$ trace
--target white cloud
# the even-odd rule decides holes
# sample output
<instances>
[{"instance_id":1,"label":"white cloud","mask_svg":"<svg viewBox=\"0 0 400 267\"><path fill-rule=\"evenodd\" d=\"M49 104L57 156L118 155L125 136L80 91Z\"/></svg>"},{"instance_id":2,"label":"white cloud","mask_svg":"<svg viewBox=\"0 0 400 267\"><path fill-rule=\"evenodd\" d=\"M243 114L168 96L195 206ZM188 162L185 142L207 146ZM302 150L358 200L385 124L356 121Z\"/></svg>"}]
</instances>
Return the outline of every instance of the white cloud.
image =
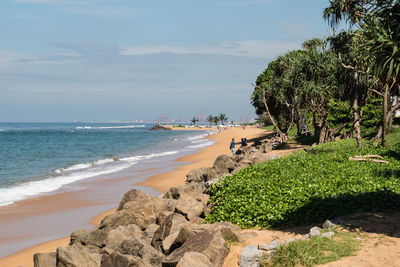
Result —
<instances>
[{"instance_id":1,"label":"white cloud","mask_svg":"<svg viewBox=\"0 0 400 267\"><path fill-rule=\"evenodd\" d=\"M291 50L300 48L300 44L295 42L268 41L264 40L249 40L247 41L228 41L216 46L197 46L193 47L185 46L138 46L128 47L121 50L121 55L146 55L162 53L181 54L194 54L217 55L252 57L270 58L278 56L280 54Z\"/></svg>"}]
</instances>

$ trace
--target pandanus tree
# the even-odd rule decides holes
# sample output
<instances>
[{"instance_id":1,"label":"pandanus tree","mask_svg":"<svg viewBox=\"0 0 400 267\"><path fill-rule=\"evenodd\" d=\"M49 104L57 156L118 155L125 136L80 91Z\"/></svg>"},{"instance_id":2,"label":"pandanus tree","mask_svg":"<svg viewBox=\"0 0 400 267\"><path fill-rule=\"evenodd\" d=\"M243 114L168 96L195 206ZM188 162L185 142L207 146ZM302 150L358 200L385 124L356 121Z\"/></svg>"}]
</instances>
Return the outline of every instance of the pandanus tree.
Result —
<instances>
[{"instance_id":1,"label":"pandanus tree","mask_svg":"<svg viewBox=\"0 0 400 267\"><path fill-rule=\"evenodd\" d=\"M357 26L362 37L359 44L364 57L370 59L369 67L376 78L375 84L382 88L373 91L382 96L382 116L380 129L374 140L382 136L382 144L386 147L386 139L387 125L391 120L393 112L400 107L400 106L390 106L390 96L400 91L399 85L400 57L399 47L400 41L400 28L399 24L400 18L400 5L398 1L390 0L331 0L329 7L324 10L324 16L330 23L333 27L337 26L340 22L344 21Z\"/></svg>"}]
</instances>

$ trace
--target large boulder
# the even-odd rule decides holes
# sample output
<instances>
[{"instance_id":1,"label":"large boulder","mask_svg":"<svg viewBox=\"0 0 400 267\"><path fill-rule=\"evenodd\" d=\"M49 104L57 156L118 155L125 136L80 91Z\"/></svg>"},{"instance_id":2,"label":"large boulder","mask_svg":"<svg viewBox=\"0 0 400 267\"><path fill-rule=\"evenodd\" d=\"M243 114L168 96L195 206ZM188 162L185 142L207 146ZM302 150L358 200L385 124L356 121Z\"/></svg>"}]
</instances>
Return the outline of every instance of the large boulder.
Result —
<instances>
[{"instance_id":1,"label":"large boulder","mask_svg":"<svg viewBox=\"0 0 400 267\"><path fill-rule=\"evenodd\" d=\"M262 252L259 250L254 246L247 246L242 249L242 250L240 258L240 267L259 267L262 255Z\"/></svg>"},{"instance_id":2,"label":"large boulder","mask_svg":"<svg viewBox=\"0 0 400 267\"><path fill-rule=\"evenodd\" d=\"M132 239L137 238L141 238L143 234L142 230L136 225L131 224L133 225L121 226L120 226L116 228L109 231L106 242L105 241L105 246L111 249L116 250L120 245L123 241Z\"/></svg>"},{"instance_id":3,"label":"large boulder","mask_svg":"<svg viewBox=\"0 0 400 267\"><path fill-rule=\"evenodd\" d=\"M54 252L50 252L52 253L35 253L34 256L34 267L55 267L56 265L56 253Z\"/></svg>"},{"instance_id":4,"label":"large boulder","mask_svg":"<svg viewBox=\"0 0 400 267\"><path fill-rule=\"evenodd\" d=\"M132 201L143 202L147 202L152 199L152 197L144 193L139 190L135 189L131 189L131 190L125 193L122 199L119 204L117 211L119 211L123 209L125 204Z\"/></svg>"},{"instance_id":5,"label":"large boulder","mask_svg":"<svg viewBox=\"0 0 400 267\"><path fill-rule=\"evenodd\" d=\"M149 244L147 243L143 240L135 238L130 238L132 239L124 240L116 250L117 252L138 257L151 264L151 266L161 266L161 262L164 257L164 255Z\"/></svg>"},{"instance_id":6,"label":"large boulder","mask_svg":"<svg viewBox=\"0 0 400 267\"><path fill-rule=\"evenodd\" d=\"M151 243L153 247L161 251L162 250L161 248L163 240L168 236L173 233L178 232L184 227L190 227L189 222L186 220L184 216L183 216L179 214L175 213L168 216L163 223L157 230L154 235Z\"/></svg>"},{"instance_id":7,"label":"large boulder","mask_svg":"<svg viewBox=\"0 0 400 267\"><path fill-rule=\"evenodd\" d=\"M234 160L230 157L227 155L223 154L223 155L218 156L213 165L213 168L219 173L223 174L230 173L236 168L236 164Z\"/></svg>"},{"instance_id":8,"label":"large boulder","mask_svg":"<svg viewBox=\"0 0 400 267\"><path fill-rule=\"evenodd\" d=\"M127 225L134 224L138 225L141 229L145 229L149 225L156 222L156 217L151 207L147 206L140 208L141 212L136 214L129 211L125 210L118 211L112 214L105 217L101 222L99 228L102 229L104 228L111 229L121 226ZM145 216L148 215L148 217Z\"/></svg>"},{"instance_id":9,"label":"large boulder","mask_svg":"<svg viewBox=\"0 0 400 267\"><path fill-rule=\"evenodd\" d=\"M171 253L174 250L178 248L184 244L194 233L193 230L187 227L183 227L178 231L180 232L173 232L162 241L162 249L163 253L167 255Z\"/></svg>"},{"instance_id":10,"label":"large boulder","mask_svg":"<svg viewBox=\"0 0 400 267\"><path fill-rule=\"evenodd\" d=\"M205 231L200 231L194 234L180 247L175 250L169 255L165 258L163 262L163 266L176 266L183 257L187 252L197 252L203 254L209 258L212 266L222 266L223 262L225 258L228 254L229 249L227 244L222 236L221 232L212 232L203 230Z\"/></svg>"},{"instance_id":11,"label":"large boulder","mask_svg":"<svg viewBox=\"0 0 400 267\"><path fill-rule=\"evenodd\" d=\"M151 267L152 265L137 257L129 255L124 255L120 253L116 252L111 252L113 253L102 255L101 262L101 267L114 267L118 266L125 267Z\"/></svg>"},{"instance_id":12,"label":"large boulder","mask_svg":"<svg viewBox=\"0 0 400 267\"><path fill-rule=\"evenodd\" d=\"M176 266L177 267L211 267L213 266L210 261L208 257L203 254L196 252L186 252L182 258L181 258Z\"/></svg>"},{"instance_id":13,"label":"large boulder","mask_svg":"<svg viewBox=\"0 0 400 267\"><path fill-rule=\"evenodd\" d=\"M142 235L142 239L149 244L151 244L151 242L155 233L160 227L159 225L155 224L150 224L143 233Z\"/></svg>"},{"instance_id":14,"label":"large boulder","mask_svg":"<svg viewBox=\"0 0 400 267\"><path fill-rule=\"evenodd\" d=\"M189 183L193 182L196 183L204 182L209 180L214 179L219 177L219 175L215 168L209 167L204 167L200 168L192 170L186 175L187 179L186 181Z\"/></svg>"},{"instance_id":15,"label":"large boulder","mask_svg":"<svg viewBox=\"0 0 400 267\"><path fill-rule=\"evenodd\" d=\"M206 194L183 194L178 200L178 202L176 206L176 212L177 212L183 215L189 220L190 220L196 217L199 217L207 203L208 200L210 196Z\"/></svg>"},{"instance_id":16,"label":"large boulder","mask_svg":"<svg viewBox=\"0 0 400 267\"><path fill-rule=\"evenodd\" d=\"M64 248L62 247L57 248L56 254L57 260L57 267L79 267L83 266L88 267L99 267L101 263L101 254L90 250L85 247L81 246L77 246L68 246Z\"/></svg>"}]
</instances>

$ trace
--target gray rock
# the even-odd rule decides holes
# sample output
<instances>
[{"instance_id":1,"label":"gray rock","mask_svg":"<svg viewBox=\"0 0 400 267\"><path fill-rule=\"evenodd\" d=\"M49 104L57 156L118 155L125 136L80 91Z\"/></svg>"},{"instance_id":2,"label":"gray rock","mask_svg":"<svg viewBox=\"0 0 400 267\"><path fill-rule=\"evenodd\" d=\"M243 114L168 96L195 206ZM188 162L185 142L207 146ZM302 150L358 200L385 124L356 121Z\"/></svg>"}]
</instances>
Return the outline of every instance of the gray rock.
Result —
<instances>
[{"instance_id":1,"label":"gray rock","mask_svg":"<svg viewBox=\"0 0 400 267\"><path fill-rule=\"evenodd\" d=\"M321 236L326 238L330 238L334 236L336 234L334 232L330 231L328 232L322 233Z\"/></svg>"},{"instance_id":2,"label":"gray rock","mask_svg":"<svg viewBox=\"0 0 400 267\"><path fill-rule=\"evenodd\" d=\"M186 227L190 224L189 223L185 218L185 217L179 214L175 213L170 215L169 215L162 224L156 231L151 242L152 246L157 249L161 251L162 242L166 237L175 232L179 232L181 228Z\"/></svg>"},{"instance_id":3,"label":"gray rock","mask_svg":"<svg viewBox=\"0 0 400 267\"><path fill-rule=\"evenodd\" d=\"M208 258L208 257L203 254L196 252L186 252L182 258L181 258L176 266L177 267L211 267L213 266Z\"/></svg>"},{"instance_id":4,"label":"gray rock","mask_svg":"<svg viewBox=\"0 0 400 267\"><path fill-rule=\"evenodd\" d=\"M54 252L50 252L52 253L35 253L34 256L34 267L55 267L56 265L56 253Z\"/></svg>"},{"instance_id":5,"label":"gray rock","mask_svg":"<svg viewBox=\"0 0 400 267\"><path fill-rule=\"evenodd\" d=\"M99 228L113 229L119 226L134 224L138 225L141 229L145 229L148 225L156 223L156 216L152 207L148 205L143 206L138 208L138 214L131 211L124 210L118 211L113 214L106 216L101 222Z\"/></svg>"},{"instance_id":6,"label":"gray rock","mask_svg":"<svg viewBox=\"0 0 400 267\"><path fill-rule=\"evenodd\" d=\"M310 235L310 237L319 236L321 233L321 228L317 227L312 227L314 228L311 228L309 233Z\"/></svg>"},{"instance_id":7,"label":"gray rock","mask_svg":"<svg viewBox=\"0 0 400 267\"><path fill-rule=\"evenodd\" d=\"M144 193L139 190L135 189L131 189L131 190L125 193L122 199L119 204L117 211L124 209L124 205L129 202L133 201L142 202L142 201L146 202L152 199L152 197Z\"/></svg>"},{"instance_id":8,"label":"gray rock","mask_svg":"<svg viewBox=\"0 0 400 267\"><path fill-rule=\"evenodd\" d=\"M167 255L184 244L184 242L190 238L194 233L192 230L186 227L182 227L179 232L175 232L166 237L162 242L162 247L163 253Z\"/></svg>"},{"instance_id":9,"label":"gray rock","mask_svg":"<svg viewBox=\"0 0 400 267\"><path fill-rule=\"evenodd\" d=\"M310 234L306 234L304 238L306 239L310 239L311 238Z\"/></svg>"},{"instance_id":10,"label":"gray rock","mask_svg":"<svg viewBox=\"0 0 400 267\"><path fill-rule=\"evenodd\" d=\"M57 248L56 256L57 258L57 267L79 267L83 266L88 267L100 267L102 255L98 253L94 253L88 250L84 247L72 246L68 246L64 248L62 247Z\"/></svg>"},{"instance_id":11,"label":"gray rock","mask_svg":"<svg viewBox=\"0 0 400 267\"><path fill-rule=\"evenodd\" d=\"M196 233L189 238L182 246L175 250L169 255L165 258L162 264L164 266L175 266L187 252L198 252L203 254L209 258L212 266L222 266L223 262L225 258L228 254L229 249L220 231L215 232L211 232L204 230Z\"/></svg>"},{"instance_id":12,"label":"gray rock","mask_svg":"<svg viewBox=\"0 0 400 267\"><path fill-rule=\"evenodd\" d=\"M189 220L190 220L195 217L199 217L201 214L210 196L205 194L183 194L178 200L178 202L176 206L176 212L177 212L183 215Z\"/></svg>"},{"instance_id":13,"label":"gray rock","mask_svg":"<svg viewBox=\"0 0 400 267\"><path fill-rule=\"evenodd\" d=\"M280 244L279 240L276 239L272 241L269 245L259 244L258 248L259 250L263 250L267 251L274 250L280 246Z\"/></svg>"},{"instance_id":14,"label":"gray rock","mask_svg":"<svg viewBox=\"0 0 400 267\"><path fill-rule=\"evenodd\" d=\"M131 224L133 225L121 226L120 226L116 228L109 231L106 242L105 243L106 247L116 250L124 240L128 240L136 238L136 239L140 239L142 237L143 233L141 229L136 225Z\"/></svg>"},{"instance_id":15,"label":"gray rock","mask_svg":"<svg viewBox=\"0 0 400 267\"><path fill-rule=\"evenodd\" d=\"M225 173L231 173L236 167L235 161L230 157L227 155L223 154L223 155L218 156L213 165L213 167L217 172L222 174Z\"/></svg>"},{"instance_id":16,"label":"gray rock","mask_svg":"<svg viewBox=\"0 0 400 267\"><path fill-rule=\"evenodd\" d=\"M240 267L259 267L260 265L260 261L262 256L262 252L258 250L255 246L247 246L243 248L240 257Z\"/></svg>"},{"instance_id":17,"label":"gray rock","mask_svg":"<svg viewBox=\"0 0 400 267\"><path fill-rule=\"evenodd\" d=\"M186 175L187 179L186 182L190 183L194 182L195 183L205 182L212 179L217 178L219 177L219 173L217 172L215 168L209 167L205 167L201 168L192 170Z\"/></svg>"},{"instance_id":18,"label":"gray rock","mask_svg":"<svg viewBox=\"0 0 400 267\"><path fill-rule=\"evenodd\" d=\"M124 255L120 253L116 252L112 252L111 254L106 254L102 255L101 262L101 267L151 267L152 265L137 257L129 255Z\"/></svg>"},{"instance_id":19,"label":"gray rock","mask_svg":"<svg viewBox=\"0 0 400 267\"><path fill-rule=\"evenodd\" d=\"M138 257L149 263L153 266L161 266L161 262L164 257L164 255L143 240L135 238L133 238L128 240L124 240L116 250L117 252Z\"/></svg>"},{"instance_id":20,"label":"gray rock","mask_svg":"<svg viewBox=\"0 0 400 267\"><path fill-rule=\"evenodd\" d=\"M159 225L154 224L150 224L143 233L142 235L142 239L146 241L147 243L151 244L151 242L155 233L160 227Z\"/></svg>"},{"instance_id":21,"label":"gray rock","mask_svg":"<svg viewBox=\"0 0 400 267\"><path fill-rule=\"evenodd\" d=\"M336 226L336 224L335 224L329 220L326 220L323 225L323 229L332 228Z\"/></svg>"}]
</instances>

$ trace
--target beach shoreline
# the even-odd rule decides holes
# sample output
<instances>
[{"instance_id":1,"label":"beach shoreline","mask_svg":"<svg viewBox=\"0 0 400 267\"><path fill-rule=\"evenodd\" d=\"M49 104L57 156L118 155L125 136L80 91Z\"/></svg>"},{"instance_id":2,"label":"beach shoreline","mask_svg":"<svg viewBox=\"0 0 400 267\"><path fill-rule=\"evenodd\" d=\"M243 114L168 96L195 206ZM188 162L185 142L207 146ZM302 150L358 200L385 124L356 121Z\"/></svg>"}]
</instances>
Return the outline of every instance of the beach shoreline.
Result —
<instances>
[{"instance_id":1,"label":"beach shoreline","mask_svg":"<svg viewBox=\"0 0 400 267\"><path fill-rule=\"evenodd\" d=\"M190 170L202 167L211 166L217 157L222 154L230 155L229 144L233 137L238 143L241 137L246 137L251 142L252 139L259 137L265 133L265 130L253 127L247 127L244 129L240 127L227 128L206 137L216 143L204 148L199 148L194 154L186 155L175 160L179 164L170 171L154 175L141 182L133 184L135 186L143 186L153 188L161 192L165 192L171 187L185 184L186 175ZM0 266L33 266L33 254L37 252L48 252L53 251L60 246L64 246L68 244L69 236L64 238L42 243L17 252L5 257L0 258ZM90 220L91 225L97 225L103 217L115 211L115 209L108 209L102 212ZM206 131L215 128L189 128L188 130L193 130L197 131L202 130ZM173 130L182 130L178 128Z\"/></svg>"}]
</instances>

